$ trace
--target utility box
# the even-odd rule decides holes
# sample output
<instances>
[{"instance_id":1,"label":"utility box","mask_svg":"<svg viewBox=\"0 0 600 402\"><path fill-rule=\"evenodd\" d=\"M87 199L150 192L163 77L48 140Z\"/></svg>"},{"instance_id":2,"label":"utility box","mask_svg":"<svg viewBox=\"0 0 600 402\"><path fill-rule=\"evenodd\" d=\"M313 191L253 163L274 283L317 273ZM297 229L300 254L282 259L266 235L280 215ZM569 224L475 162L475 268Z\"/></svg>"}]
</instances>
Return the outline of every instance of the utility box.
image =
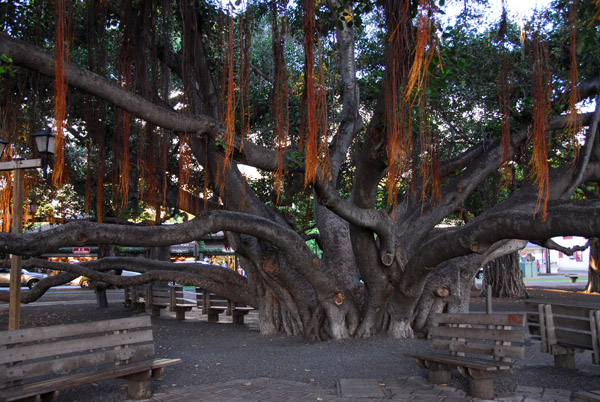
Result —
<instances>
[{"instance_id":1,"label":"utility box","mask_svg":"<svg viewBox=\"0 0 600 402\"><path fill-rule=\"evenodd\" d=\"M538 276L537 265L537 261L532 261L528 262L520 262L519 264L524 278L535 278Z\"/></svg>"}]
</instances>

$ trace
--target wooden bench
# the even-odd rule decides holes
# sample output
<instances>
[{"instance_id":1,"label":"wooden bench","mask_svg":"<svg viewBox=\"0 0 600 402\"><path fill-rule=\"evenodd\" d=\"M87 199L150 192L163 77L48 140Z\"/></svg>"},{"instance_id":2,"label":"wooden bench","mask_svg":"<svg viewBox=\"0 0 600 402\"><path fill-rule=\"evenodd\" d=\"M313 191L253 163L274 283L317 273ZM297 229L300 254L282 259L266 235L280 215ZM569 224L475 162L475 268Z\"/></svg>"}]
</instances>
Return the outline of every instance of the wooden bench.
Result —
<instances>
[{"instance_id":1,"label":"wooden bench","mask_svg":"<svg viewBox=\"0 0 600 402\"><path fill-rule=\"evenodd\" d=\"M592 351L592 360L594 364L600 364L600 310L589 307L576 306L557 304L543 304L531 302L524 302L527 313L529 331L532 338L541 340L541 352L553 354L555 367L575 369L575 353L581 353L587 350Z\"/></svg>"},{"instance_id":2,"label":"wooden bench","mask_svg":"<svg viewBox=\"0 0 600 402\"><path fill-rule=\"evenodd\" d=\"M174 286L155 284L148 284L144 285L138 285L127 287L125 291L125 304L130 306L136 311L143 312L147 309L151 309L152 315L158 317L161 310L168 307L169 311L176 312L176 320L184 320L186 312L197 306L195 299L187 299L183 287L179 285Z\"/></svg>"},{"instance_id":3,"label":"wooden bench","mask_svg":"<svg viewBox=\"0 0 600 402\"><path fill-rule=\"evenodd\" d=\"M11 401L24 399L36 400L38 395L45 401L53 400L60 390L113 378L125 378L128 382L128 397L134 399L145 399L151 397L151 378L161 376L165 366L180 363L181 359L154 358L154 348L150 317L146 315L128 318L45 327L41 327L0 332L0 368L0 401Z\"/></svg>"},{"instance_id":4,"label":"wooden bench","mask_svg":"<svg viewBox=\"0 0 600 402\"><path fill-rule=\"evenodd\" d=\"M417 359L419 366L428 370L428 382L433 383L447 383L451 377L451 369L457 368L461 375L469 379L470 393L474 398L493 399L494 395L493 381L496 377L510 375L515 366L514 359L523 359L524 355L525 329L525 318L523 314L436 314L431 333L433 347L442 350L447 350L450 354L435 353L413 354L405 354L405 356Z\"/></svg>"},{"instance_id":5,"label":"wooden bench","mask_svg":"<svg viewBox=\"0 0 600 402\"><path fill-rule=\"evenodd\" d=\"M232 316L232 320L233 324L244 325L244 317L255 308L239 304L210 292L197 288L196 290L197 294L202 294L202 313L207 315L208 322L218 322L220 313L224 313L229 316Z\"/></svg>"},{"instance_id":6,"label":"wooden bench","mask_svg":"<svg viewBox=\"0 0 600 402\"><path fill-rule=\"evenodd\" d=\"M182 286L170 286L170 311L174 311L176 314L176 320L185 320L185 312L189 311L193 308L197 307L197 303L195 299L191 299L187 298L186 292Z\"/></svg>"},{"instance_id":7,"label":"wooden bench","mask_svg":"<svg viewBox=\"0 0 600 402\"><path fill-rule=\"evenodd\" d=\"M573 283L577 283L577 279L579 278L579 275L575 274L565 274L566 277L571 279L572 284Z\"/></svg>"},{"instance_id":8,"label":"wooden bench","mask_svg":"<svg viewBox=\"0 0 600 402\"><path fill-rule=\"evenodd\" d=\"M131 307L135 311L140 312L144 312L146 307L146 290L144 285L133 285L125 288L125 305Z\"/></svg>"}]
</instances>

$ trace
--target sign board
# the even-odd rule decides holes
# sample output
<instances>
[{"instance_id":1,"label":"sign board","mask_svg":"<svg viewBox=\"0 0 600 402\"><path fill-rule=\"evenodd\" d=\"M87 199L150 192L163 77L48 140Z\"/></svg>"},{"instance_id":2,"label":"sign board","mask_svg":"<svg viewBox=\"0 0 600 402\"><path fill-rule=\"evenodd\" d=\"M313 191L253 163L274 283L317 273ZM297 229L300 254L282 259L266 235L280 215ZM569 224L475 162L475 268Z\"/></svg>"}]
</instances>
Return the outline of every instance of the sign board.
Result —
<instances>
[{"instance_id":1,"label":"sign board","mask_svg":"<svg viewBox=\"0 0 600 402\"><path fill-rule=\"evenodd\" d=\"M89 254L91 250L90 249L89 247L74 247L72 251L74 255L75 254Z\"/></svg>"},{"instance_id":2,"label":"sign board","mask_svg":"<svg viewBox=\"0 0 600 402\"><path fill-rule=\"evenodd\" d=\"M525 249L521 250L521 254L520 252L521 257L527 257L527 251Z\"/></svg>"}]
</instances>

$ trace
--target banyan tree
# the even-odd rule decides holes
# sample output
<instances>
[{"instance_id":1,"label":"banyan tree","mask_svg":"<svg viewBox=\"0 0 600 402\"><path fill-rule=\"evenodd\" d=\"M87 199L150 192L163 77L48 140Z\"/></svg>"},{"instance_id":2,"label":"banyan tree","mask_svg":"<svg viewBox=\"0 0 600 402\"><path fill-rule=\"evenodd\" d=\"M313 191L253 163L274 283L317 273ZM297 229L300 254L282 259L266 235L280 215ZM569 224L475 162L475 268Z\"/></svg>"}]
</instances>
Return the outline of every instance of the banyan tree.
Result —
<instances>
[{"instance_id":1,"label":"banyan tree","mask_svg":"<svg viewBox=\"0 0 600 402\"><path fill-rule=\"evenodd\" d=\"M23 303L37 299L49 288L81 275L116 285L165 280L197 286L259 309L261 333L303 334L307 341L369 336L380 331L401 339L426 329L432 312L467 310L473 276L485 263L514 252L525 241L543 242L557 235L599 236L600 142L598 132L600 81L600 25L598 1L558 0L525 23L517 24L508 9L487 23L471 2L461 2L462 11L451 19L442 18L448 2L432 0L328 1L241 1L225 5L211 0L38 0L0 4L1 134L13 144L9 158L19 156L32 131L48 125L57 133L57 154L48 176L29 174L28 191L42 206L35 219L60 223L54 229L20 235L0 233L2 252L32 257L24 263L63 271L22 295ZM96 245L160 247L192 241L223 230L248 276L219 268L113 256L77 265L53 263L33 258L58 247ZM3 176L4 191L0 197L3 228L10 220L10 177ZM125 278L107 272L116 269L136 270L143 275ZM164 223L173 216L186 218L173 225ZM259 174L247 174L249 165Z\"/></svg>"}]
</instances>

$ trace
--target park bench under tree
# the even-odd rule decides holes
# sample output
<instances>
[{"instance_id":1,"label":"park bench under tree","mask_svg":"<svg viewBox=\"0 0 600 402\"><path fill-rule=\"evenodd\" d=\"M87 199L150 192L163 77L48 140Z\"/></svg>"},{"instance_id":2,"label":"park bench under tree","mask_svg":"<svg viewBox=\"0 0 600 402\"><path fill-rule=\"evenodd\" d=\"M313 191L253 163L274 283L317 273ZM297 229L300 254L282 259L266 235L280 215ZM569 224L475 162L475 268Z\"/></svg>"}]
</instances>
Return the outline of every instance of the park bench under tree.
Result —
<instances>
[{"instance_id":1,"label":"park bench under tree","mask_svg":"<svg viewBox=\"0 0 600 402\"><path fill-rule=\"evenodd\" d=\"M152 309L152 316L160 316L160 310L168 307L169 311L176 312L176 320L184 320L186 312L197 306L195 300L191 300L185 299L183 287L178 285L174 286L155 284L148 284L144 285L136 285L125 288L125 303L136 311L143 312L147 309Z\"/></svg>"},{"instance_id":2,"label":"park bench under tree","mask_svg":"<svg viewBox=\"0 0 600 402\"><path fill-rule=\"evenodd\" d=\"M218 322L220 313L224 313L229 316L232 316L232 322L235 324L244 325L244 316L255 308L237 304L231 300L207 291L203 291L198 288L196 290L198 294L202 292L202 313L207 314L208 322Z\"/></svg>"},{"instance_id":3,"label":"park bench under tree","mask_svg":"<svg viewBox=\"0 0 600 402\"><path fill-rule=\"evenodd\" d=\"M151 397L151 379L161 376L165 367L183 361L178 359L154 358L155 354L150 316L145 315L127 318L44 327L40 327L0 332L0 339L0 401L35 400L39 395L43 401L53 400L60 390L103 380L118 378L126 379L128 397L134 399L143 399Z\"/></svg>"},{"instance_id":4,"label":"park bench under tree","mask_svg":"<svg viewBox=\"0 0 600 402\"><path fill-rule=\"evenodd\" d=\"M525 318L523 314L436 314L431 332L433 347L442 350L447 350L449 354L437 353L405 354L405 356L417 359L419 366L428 370L428 382L433 383L447 383L451 377L451 370L456 368L462 376L469 378L470 394L474 397L484 399L493 399L494 395L493 381L495 377L512 375L512 369L516 367L513 361L524 357L525 327Z\"/></svg>"},{"instance_id":5,"label":"park bench under tree","mask_svg":"<svg viewBox=\"0 0 600 402\"><path fill-rule=\"evenodd\" d=\"M600 364L600 310L589 307L555 304L543 304L532 302L525 302L529 331L533 339L538 339L541 343L540 347L542 352L553 354L555 367L571 369L575 369L575 353L581 353L587 350L592 351L592 360L594 364Z\"/></svg>"}]
</instances>

